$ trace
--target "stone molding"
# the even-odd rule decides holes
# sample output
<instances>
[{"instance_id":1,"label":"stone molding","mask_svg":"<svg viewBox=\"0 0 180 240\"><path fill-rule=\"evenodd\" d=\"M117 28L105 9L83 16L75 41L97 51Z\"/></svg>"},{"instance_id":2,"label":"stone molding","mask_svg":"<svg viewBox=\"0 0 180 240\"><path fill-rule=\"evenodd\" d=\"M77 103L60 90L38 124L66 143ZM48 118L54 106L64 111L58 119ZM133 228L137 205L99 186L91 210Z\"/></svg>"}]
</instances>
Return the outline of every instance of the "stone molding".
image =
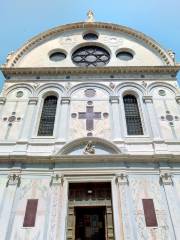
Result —
<instances>
[{"instance_id":1,"label":"stone molding","mask_svg":"<svg viewBox=\"0 0 180 240\"><path fill-rule=\"evenodd\" d=\"M153 99L152 96L143 96L142 98L144 103L153 103Z\"/></svg>"},{"instance_id":2,"label":"stone molding","mask_svg":"<svg viewBox=\"0 0 180 240\"><path fill-rule=\"evenodd\" d=\"M160 73L177 74L180 69L180 66L176 65L177 66L128 66L114 67L112 66L88 68L80 67L48 67L28 68L17 68L13 67L7 68L9 67L1 67L0 69L4 75L5 77L10 76L35 75L39 75L56 76L60 74L66 75L81 74L107 74L130 73L144 73L142 74L149 73Z\"/></svg>"},{"instance_id":3,"label":"stone molding","mask_svg":"<svg viewBox=\"0 0 180 240\"><path fill-rule=\"evenodd\" d=\"M128 179L128 175L124 172L120 173L116 175L116 180L119 185L128 185L129 183Z\"/></svg>"},{"instance_id":4,"label":"stone molding","mask_svg":"<svg viewBox=\"0 0 180 240\"><path fill-rule=\"evenodd\" d=\"M37 105L38 101L38 97L29 97L29 99L28 104L31 105Z\"/></svg>"},{"instance_id":5,"label":"stone molding","mask_svg":"<svg viewBox=\"0 0 180 240\"><path fill-rule=\"evenodd\" d=\"M111 96L110 95L109 100L111 104L115 103L119 103L119 96Z\"/></svg>"},{"instance_id":6,"label":"stone molding","mask_svg":"<svg viewBox=\"0 0 180 240\"><path fill-rule=\"evenodd\" d=\"M69 97L62 97L61 100L61 104L70 104L70 102L71 98Z\"/></svg>"},{"instance_id":7,"label":"stone molding","mask_svg":"<svg viewBox=\"0 0 180 240\"><path fill-rule=\"evenodd\" d=\"M4 97L0 97L0 105L4 105L6 101L6 98Z\"/></svg>"},{"instance_id":8,"label":"stone molding","mask_svg":"<svg viewBox=\"0 0 180 240\"><path fill-rule=\"evenodd\" d=\"M10 173L8 176L7 186L12 185L17 185L17 187L20 183L20 179L21 179L20 173Z\"/></svg>"},{"instance_id":9,"label":"stone molding","mask_svg":"<svg viewBox=\"0 0 180 240\"><path fill-rule=\"evenodd\" d=\"M53 185L59 185L63 184L64 180L63 177L64 179L64 175L56 173L53 173L52 177L51 175L51 180L50 184Z\"/></svg>"},{"instance_id":10,"label":"stone molding","mask_svg":"<svg viewBox=\"0 0 180 240\"><path fill-rule=\"evenodd\" d=\"M172 185L173 183L172 176L170 172L168 171L161 171L160 174L160 178L161 182L165 185Z\"/></svg>"},{"instance_id":11,"label":"stone molding","mask_svg":"<svg viewBox=\"0 0 180 240\"><path fill-rule=\"evenodd\" d=\"M20 48L17 52L13 54L10 60L8 61L7 65L10 66L14 66L19 60L22 57L31 49L35 47L42 42L43 42L50 37L59 33L72 30L79 29L85 30L86 29L97 29L95 28L108 30L110 31L124 33L130 35L134 37L142 42L146 43L146 44L157 52L165 63L168 65L173 65L174 63L172 59L166 51L155 41L151 38L140 32L130 28L121 25L109 23L99 22L79 22L77 23L67 24L53 28L36 36L31 39Z\"/></svg>"}]
</instances>

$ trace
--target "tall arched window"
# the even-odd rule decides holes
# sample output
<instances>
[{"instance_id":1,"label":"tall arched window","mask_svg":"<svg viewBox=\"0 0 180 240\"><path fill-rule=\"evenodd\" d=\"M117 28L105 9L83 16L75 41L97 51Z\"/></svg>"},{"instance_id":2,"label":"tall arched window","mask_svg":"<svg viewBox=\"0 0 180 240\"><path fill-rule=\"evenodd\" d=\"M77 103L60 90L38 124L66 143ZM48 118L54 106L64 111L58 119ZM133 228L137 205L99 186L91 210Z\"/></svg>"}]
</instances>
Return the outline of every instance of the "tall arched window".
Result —
<instances>
[{"instance_id":1,"label":"tall arched window","mask_svg":"<svg viewBox=\"0 0 180 240\"><path fill-rule=\"evenodd\" d=\"M41 115L40 124L39 122L38 136L52 136L53 134L55 118L57 102L57 97L55 96L49 96L44 99L44 102Z\"/></svg>"},{"instance_id":2,"label":"tall arched window","mask_svg":"<svg viewBox=\"0 0 180 240\"><path fill-rule=\"evenodd\" d=\"M143 131L140 114L139 111L138 105L136 97L130 94L126 95L123 98L125 113L126 123L127 127L127 131L128 135L143 135Z\"/></svg>"}]
</instances>

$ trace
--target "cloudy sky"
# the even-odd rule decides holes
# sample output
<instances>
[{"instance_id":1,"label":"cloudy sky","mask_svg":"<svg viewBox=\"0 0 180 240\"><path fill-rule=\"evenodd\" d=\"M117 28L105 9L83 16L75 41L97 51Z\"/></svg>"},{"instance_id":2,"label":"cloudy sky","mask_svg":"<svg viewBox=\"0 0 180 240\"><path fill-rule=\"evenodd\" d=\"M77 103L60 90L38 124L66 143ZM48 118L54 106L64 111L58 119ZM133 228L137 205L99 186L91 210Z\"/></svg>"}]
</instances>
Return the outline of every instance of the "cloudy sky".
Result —
<instances>
[{"instance_id":1,"label":"cloudy sky","mask_svg":"<svg viewBox=\"0 0 180 240\"><path fill-rule=\"evenodd\" d=\"M130 27L140 31L152 37L166 49L172 49L176 54L176 60L180 63L180 16L179 12L180 8L180 0L123 0L60 0L0 0L0 21L1 25L0 32L0 64L4 63L8 53L17 49L26 41L36 35L53 27L67 23L83 21L86 19L86 12L90 9L94 10L96 21L112 22ZM3 81L3 76L0 74L0 87Z\"/></svg>"}]
</instances>

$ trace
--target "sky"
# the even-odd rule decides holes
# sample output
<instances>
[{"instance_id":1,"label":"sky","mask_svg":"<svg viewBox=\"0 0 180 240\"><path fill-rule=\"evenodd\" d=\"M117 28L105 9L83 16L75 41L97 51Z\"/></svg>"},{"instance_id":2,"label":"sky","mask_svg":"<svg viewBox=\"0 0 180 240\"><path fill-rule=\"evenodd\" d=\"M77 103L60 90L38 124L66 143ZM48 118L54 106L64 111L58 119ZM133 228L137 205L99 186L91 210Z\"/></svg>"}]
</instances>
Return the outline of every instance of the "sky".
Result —
<instances>
[{"instance_id":1,"label":"sky","mask_svg":"<svg viewBox=\"0 0 180 240\"><path fill-rule=\"evenodd\" d=\"M172 49L176 54L176 61L180 63L180 16L179 12L180 6L180 0L123 0L71 0L4 0L0 0L0 21L1 25L0 30L0 64L2 64L6 61L6 57L9 52L15 51L31 38L42 32L54 27L68 23L84 21L86 20L86 14L89 9L92 9L95 15L95 20L98 21L114 23L130 27L142 32L151 37L161 44L166 49ZM4 79L3 74L0 74L0 87L1 89ZM180 80L180 73L177 78Z\"/></svg>"}]
</instances>

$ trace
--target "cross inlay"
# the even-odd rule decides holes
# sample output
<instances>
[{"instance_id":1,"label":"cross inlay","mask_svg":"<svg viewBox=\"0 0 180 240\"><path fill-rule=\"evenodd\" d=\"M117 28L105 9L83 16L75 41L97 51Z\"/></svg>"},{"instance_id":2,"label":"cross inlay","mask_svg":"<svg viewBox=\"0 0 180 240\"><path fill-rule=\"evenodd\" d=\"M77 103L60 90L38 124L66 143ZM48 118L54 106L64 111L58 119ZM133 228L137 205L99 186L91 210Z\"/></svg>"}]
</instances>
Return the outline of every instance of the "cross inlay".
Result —
<instances>
[{"instance_id":1,"label":"cross inlay","mask_svg":"<svg viewBox=\"0 0 180 240\"><path fill-rule=\"evenodd\" d=\"M15 122L19 122L21 119L21 117L16 117L15 114L17 113L13 112L11 113L13 114L8 117L4 117L3 120L4 121L8 121L8 126L12 126L12 123Z\"/></svg>"},{"instance_id":2,"label":"cross inlay","mask_svg":"<svg viewBox=\"0 0 180 240\"><path fill-rule=\"evenodd\" d=\"M166 111L166 115L165 116L161 116L161 120L164 121L170 122L168 123L172 126L175 124L173 122L175 121L173 120L178 121L179 119L179 117L178 116L174 116L170 114L170 111Z\"/></svg>"},{"instance_id":3,"label":"cross inlay","mask_svg":"<svg viewBox=\"0 0 180 240\"><path fill-rule=\"evenodd\" d=\"M96 112L92 111L94 110L94 107L92 106L87 106L86 108L86 112L79 112L79 119L86 119L86 130L90 131L94 129L94 120L102 119L101 118L101 112Z\"/></svg>"}]
</instances>

